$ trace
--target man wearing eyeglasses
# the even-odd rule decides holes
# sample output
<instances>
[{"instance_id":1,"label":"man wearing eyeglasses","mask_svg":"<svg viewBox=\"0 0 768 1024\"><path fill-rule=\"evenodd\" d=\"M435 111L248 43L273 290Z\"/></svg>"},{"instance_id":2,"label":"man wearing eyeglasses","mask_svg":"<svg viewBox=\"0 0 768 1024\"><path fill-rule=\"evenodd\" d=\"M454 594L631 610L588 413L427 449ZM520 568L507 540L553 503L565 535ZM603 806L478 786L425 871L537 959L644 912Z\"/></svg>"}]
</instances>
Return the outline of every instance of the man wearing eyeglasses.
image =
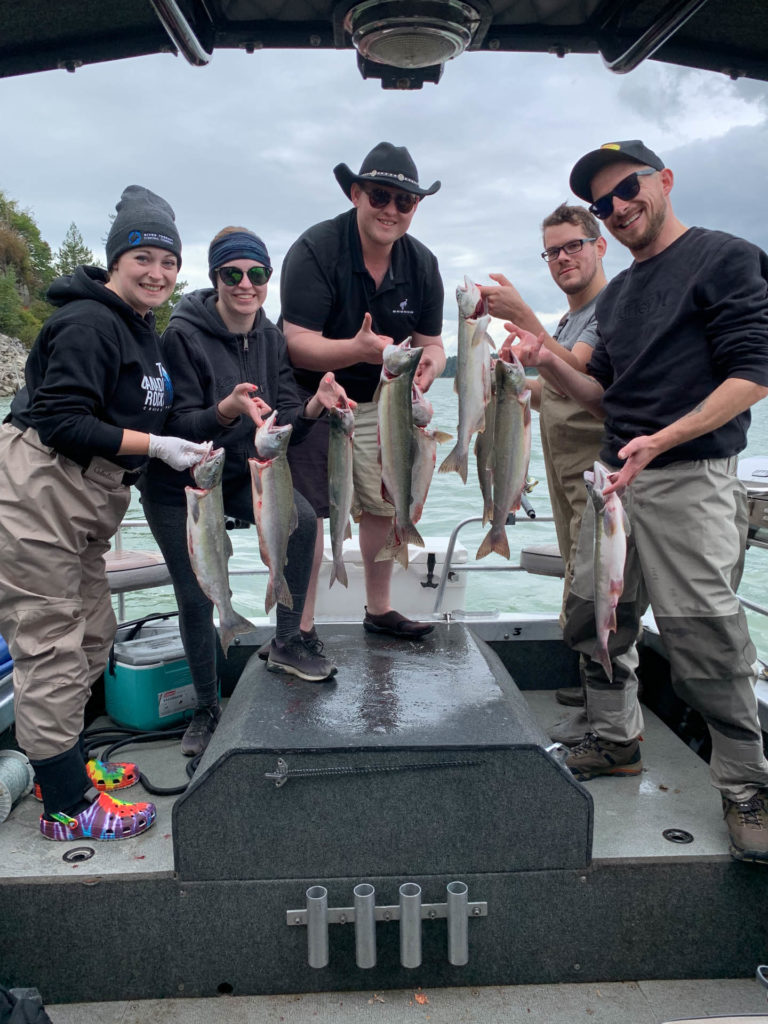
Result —
<instances>
[{"instance_id":1,"label":"man wearing eyeglasses","mask_svg":"<svg viewBox=\"0 0 768 1024\"><path fill-rule=\"evenodd\" d=\"M621 492L631 527L615 632L608 643L612 660L634 641L649 602L669 657L674 690L706 720L712 741L711 779L720 792L733 857L768 864L768 772L754 694L756 653L734 588L741 577L748 520L745 489L736 476L736 456L746 445L750 406L768 394L768 256L752 244L722 232L683 226L671 208L673 172L638 139L608 144L582 157L571 170L571 187L634 257L634 262L608 284L597 301L599 340L584 376L551 355L532 334L508 325L521 339L521 358L606 421L601 460L613 470L606 493ZM641 770L636 705L621 678L611 683L600 665L590 659L586 682L588 733L565 762L579 780L601 775L635 775ZM570 646L589 656L595 645L594 596L592 582L592 514L588 506L580 536L564 634Z\"/></svg>"},{"instance_id":2,"label":"man wearing eyeglasses","mask_svg":"<svg viewBox=\"0 0 768 1024\"><path fill-rule=\"evenodd\" d=\"M290 248L283 263L281 281L282 325L298 385L311 394L323 373L332 370L349 397L355 400L354 467L355 508L366 587L365 630L413 640L431 633L432 625L410 621L390 606L392 561L375 561L377 554L385 545L395 509L381 497L381 471L378 461L377 406L373 399L381 372L383 348L411 336L415 346L424 348L415 382L425 392L446 366L442 342L443 288L436 257L408 232L419 201L439 190L439 180L427 188L420 187L416 166L405 148L382 142L366 156L357 175L343 162L333 169L337 181L354 206L349 212L310 227ZM289 458L296 488L311 502L319 520L312 579L302 621L302 631L309 636L313 628L314 600L323 546L322 519L329 514L327 471L328 422L321 421L303 442L294 446Z\"/></svg>"},{"instance_id":3,"label":"man wearing eyeglasses","mask_svg":"<svg viewBox=\"0 0 768 1024\"><path fill-rule=\"evenodd\" d=\"M536 335L544 333L544 344L555 354L581 372L585 371L597 339L595 308L597 298L607 282L602 262L607 247L597 219L583 207L563 203L542 222L543 251L540 256L546 262L553 280L567 298L568 310L550 337L534 312L507 278L500 274L490 274L497 286L480 286L492 316L512 321ZM531 381L532 403L540 412L539 420L548 488L559 548L565 563L562 624L565 604L573 576L573 562L587 496L582 472L591 468L599 453L603 425L575 401L547 381ZM551 730L552 738L562 743L578 743L583 736L587 722L582 712L556 725ZM568 705L581 706L584 701L581 687L567 687L557 691L557 700Z\"/></svg>"}]
</instances>

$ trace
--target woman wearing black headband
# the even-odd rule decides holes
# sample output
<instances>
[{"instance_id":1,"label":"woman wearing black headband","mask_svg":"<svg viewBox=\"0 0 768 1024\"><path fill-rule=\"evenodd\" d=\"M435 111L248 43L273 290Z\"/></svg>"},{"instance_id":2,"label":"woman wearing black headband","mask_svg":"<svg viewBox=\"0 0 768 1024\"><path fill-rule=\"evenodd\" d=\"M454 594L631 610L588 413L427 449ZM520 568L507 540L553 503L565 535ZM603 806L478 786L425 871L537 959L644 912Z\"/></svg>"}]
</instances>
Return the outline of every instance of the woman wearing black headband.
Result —
<instances>
[{"instance_id":1,"label":"woman wearing black headband","mask_svg":"<svg viewBox=\"0 0 768 1024\"><path fill-rule=\"evenodd\" d=\"M305 404L298 395L282 332L267 318L263 309L272 268L267 248L259 237L245 228L227 227L217 234L209 247L209 273L213 288L192 292L177 305L163 339L165 361L174 383L174 403L167 429L191 439L212 437L215 446L226 448L223 483L225 512L236 519L254 522L249 459L255 455L254 404L261 416L277 408L279 424L293 423L293 439L303 437L316 418L335 405L344 392L328 373L315 394ZM197 696L197 709L182 741L182 751L189 756L198 755L206 747L219 719L216 662L217 645L212 605L199 586L190 565L186 539L185 476L153 465L141 486L147 519L169 567L179 608L181 634ZM276 633L269 652L269 668L313 682L328 680L335 672L335 666L322 655L322 646L315 635L302 636L300 622L315 544L315 515L305 498L294 492L299 524L290 537L284 574L293 598L293 609L278 603Z\"/></svg>"}]
</instances>

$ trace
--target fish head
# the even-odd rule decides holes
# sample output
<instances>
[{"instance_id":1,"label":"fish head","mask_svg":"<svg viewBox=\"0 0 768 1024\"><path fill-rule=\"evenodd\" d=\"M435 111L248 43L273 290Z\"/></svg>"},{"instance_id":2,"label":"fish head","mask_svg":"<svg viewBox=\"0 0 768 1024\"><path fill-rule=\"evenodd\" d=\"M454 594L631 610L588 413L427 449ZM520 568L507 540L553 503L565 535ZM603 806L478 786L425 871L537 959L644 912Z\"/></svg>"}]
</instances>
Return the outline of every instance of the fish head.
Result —
<instances>
[{"instance_id":1,"label":"fish head","mask_svg":"<svg viewBox=\"0 0 768 1024\"><path fill-rule=\"evenodd\" d=\"M426 427L432 419L433 413L433 408L430 402L425 396L419 387L415 383L412 387L412 402L413 424L419 427Z\"/></svg>"},{"instance_id":2,"label":"fish head","mask_svg":"<svg viewBox=\"0 0 768 1024\"><path fill-rule=\"evenodd\" d=\"M465 274L464 285L458 285L456 291L456 296L459 309L459 315L465 319L481 316L485 313L486 304L477 285Z\"/></svg>"},{"instance_id":3,"label":"fish head","mask_svg":"<svg viewBox=\"0 0 768 1024\"><path fill-rule=\"evenodd\" d=\"M400 344L393 344L385 347L382 357L383 363L381 381L388 381L404 374L414 375L424 349L411 347L411 339L407 338Z\"/></svg>"},{"instance_id":4,"label":"fish head","mask_svg":"<svg viewBox=\"0 0 768 1024\"><path fill-rule=\"evenodd\" d=\"M518 395L522 395L528 388L525 368L513 351L509 351L509 359L497 358L495 365L495 376L497 391L501 391L505 389L511 389Z\"/></svg>"},{"instance_id":5,"label":"fish head","mask_svg":"<svg viewBox=\"0 0 768 1024\"><path fill-rule=\"evenodd\" d=\"M196 487L203 490L209 490L217 486L221 482L225 458L225 451L223 447L210 450L201 460L192 467L192 472Z\"/></svg>"},{"instance_id":6,"label":"fish head","mask_svg":"<svg viewBox=\"0 0 768 1024\"><path fill-rule=\"evenodd\" d=\"M274 410L261 426L256 430L255 445L258 456L261 460L268 460L274 458L286 450L289 442L292 429L292 424L276 425L277 410Z\"/></svg>"},{"instance_id":7,"label":"fish head","mask_svg":"<svg viewBox=\"0 0 768 1024\"><path fill-rule=\"evenodd\" d=\"M329 417L331 425L331 429L339 429L345 436L352 437L354 432L354 413L345 396L340 396L335 406L329 410Z\"/></svg>"}]
</instances>

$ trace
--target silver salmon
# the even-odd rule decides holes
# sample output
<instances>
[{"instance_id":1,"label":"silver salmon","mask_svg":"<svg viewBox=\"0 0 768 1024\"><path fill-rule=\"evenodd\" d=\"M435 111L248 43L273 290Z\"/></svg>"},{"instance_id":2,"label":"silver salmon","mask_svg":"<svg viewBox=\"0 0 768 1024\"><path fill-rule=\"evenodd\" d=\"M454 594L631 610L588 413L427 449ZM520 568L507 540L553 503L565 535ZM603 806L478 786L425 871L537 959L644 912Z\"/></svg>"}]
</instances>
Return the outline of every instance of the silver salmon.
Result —
<instances>
[{"instance_id":1,"label":"silver salmon","mask_svg":"<svg viewBox=\"0 0 768 1024\"><path fill-rule=\"evenodd\" d=\"M482 314L484 306L480 291L470 278L465 276L464 286L458 286L456 292L459 312L458 321L458 358L454 389L458 396L459 413L456 444L440 466L439 473L458 472L466 485L470 439L474 433L486 429L486 406L490 398L491 378L491 354L493 343L487 332L490 316Z\"/></svg>"},{"instance_id":2,"label":"silver salmon","mask_svg":"<svg viewBox=\"0 0 768 1024\"><path fill-rule=\"evenodd\" d=\"M477 470L481 493L483 500L483 515L482 522L483 526L491 522L493 514L493 468L492 463L494 447L494 433L496 409L496 394L495 371L491 375L490 395L485 414L485 429L477 434L474 450Z\"/></svg>"},{"instance_id":3,"label":"silver salmon","mask_svg":"<svg viewBox=\"0 0 768 1024\"><path fill-rule=\"evenodd\" d=\"M453 439L451 435L436 429L414 425L413 430L415 442L412 472L410 514L412 523L417 524L421 517L434 472L436 460L437 444Z\"/></svg>"},{"instance_id":4,"label":"silver salmon","mask_svg":"<svg viewBox=\"0 0 768 1024\"><path fill-rule=\"evenodd\" d=\"M395 557L406 569L408 565L408 544L425 545L411 518L411 481L415 444L413 431L412 390L414 378L422 352L422 348L410 348L410 338L398 345L389 345L384 350L378 402L379 443L382 478L382 496L394 506L394 516L391 530L386 543L376 556L376 561Z\"/></svg>"},{"instance_id":5,"label":"silver salmon","mask_svg":"<svg viewBox=\"0 0 768 1024\"><path fill-rule=\"evenodd\" d=\"M495 366L496 406L494 425L494 444L492 460L493 506L490 531L483 540L475 558L480 559L493 551L509 559L510 555L505 527L508 512L519 510L527 479L531 444L530 390L527 385L524 368L513 352L509 362L498 359Z\"/></svg>"},{"instance_id":6,"label":"silver salmon","mask_svg":"<svg viewBox=\"0 0 768 1024\"><path fill-rule=\"evenodd\" d=\"M346 399L342 397L329 412L330 426L328 453L328 474L331 542L333 558L329 587L338 579L344 586L349 586L342 553L344 540L351 537L349 518L353 499L353 452L354 414Z\"/></svg>"},{"instance_id":7,"label":"silver salmon","mask_svg":"<svg viewBox=\"0 0 768 1024\"><path fill-rule=\"evenodd\" d=\"M279 427L275 422L277 414L276 409L256 432L257 458L249 459L252 483L254 515L258 533L261 559L270 572L265 601L266 614L277 602L293 609L293 600L284 576L284 569L289 538L299 522L294 500L292 478L286 455L292 429L290 423Z\"/></svg>"},{"instance_id":8,"label":"silver salmon","mask_svg":"<svg viewBox=\"0 0 768 1024\"><path fill-rule=\"evenodd\" d=\"M585 471L584 476L595 515L594 554L593 572L594 576L594 598L597 641L591 658L603 666L608 679L612 681L612 666L608 648L608 635L617 630L616 609L623 590L627 540L631 529L618 492L613 492L606 497L603 493L610 471L596 460L592 471Z\"/></svg>"},{"instance_id":9,"label":"silver salmon","mask_svg":"<svg viewBox=\"0 0 768 1024\"><path fill-rule=\"evenodd\" d=\"M228 572L228 561L232 554L231 540L226 528L221 483L225 457L224 448L212 450L192 470L197 487L185 487L187 507L187 541L191 565L202 591L216 607L219 614L221 643L225 656L235 636L253 630L253 625L232 608Z\"/></svg>"}]
</instances>

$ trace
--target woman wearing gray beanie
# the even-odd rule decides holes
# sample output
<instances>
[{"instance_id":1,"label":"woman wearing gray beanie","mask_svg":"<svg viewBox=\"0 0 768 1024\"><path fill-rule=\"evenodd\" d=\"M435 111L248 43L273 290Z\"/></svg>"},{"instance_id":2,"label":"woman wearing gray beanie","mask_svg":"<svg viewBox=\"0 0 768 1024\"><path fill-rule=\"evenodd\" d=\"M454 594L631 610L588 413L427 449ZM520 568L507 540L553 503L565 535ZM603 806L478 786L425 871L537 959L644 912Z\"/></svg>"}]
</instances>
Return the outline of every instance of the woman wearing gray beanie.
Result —
<instances>
[{"instance_id":1,"label":"woman wearing gray beanie","mask_svg":"<svg viewBox=\"0 0 768 1024\"><path fill-rule=\"evenodd\" d=\"M50 840L118 839L136 836L151 826L155 816L154 804L113 800L109 792L138 783L137 766L85 760L83 744L84 710L93 683L104 671L116 628L103 557L130 501L130 487L145 462L159 459L179 470L189 469L211 446L161 435L172 401L172 386L164 365L152 311L172 295L181 259L181 246L172 208L158 196L141 186L130 186L123 192L107 243L108 270L82 266L51 284L47 299L58 308L44 325L30 352L25 369L26 386L15 396L0 435L0 628L14 660L16 739L32 763L45 810L40 820L41 833Z\"/></svg>"},{"instance_id":2,"label":"woman wearing gray beanie","mask_svg":"<svg viewBox=\"0 0 768 1024\"><path fill-rule=\"evenodd\" d=\"M316 393L305 404L297 391L282 332L266 316L263 308L272 267L264 241L246 228L228 227L217 234L209 247L209 272L213 288L190 293L176 306L163 338L164 359L174 382L174 404L167 428L193 438L212 437L215 445L226 449L222 486L225 512L238 520L255 522L248 459L256 456L253 424L243 412L255 403L263 415L276 408L279 424L293 424L292 440L304 437L316 419L346 395L330 373L324 377ZM211 601L201 591L190 565L185 534L186 511L183 478L166 467L152 463L140 485L145 513L171 573L178 605L181 633L197 697L197 709L182 741L182 752L191 757L204 751L219 720L216 660L217 642ZM337 669L322 653L322 645L316 635L301 636L300 622L313 556L316 532L315 515L304 497L293 491L299 522L289 539L285 575L294 608L277 603L276 636L269 648L268 669L320 683L332 677Z\"/></svg>"}]
</instances>

